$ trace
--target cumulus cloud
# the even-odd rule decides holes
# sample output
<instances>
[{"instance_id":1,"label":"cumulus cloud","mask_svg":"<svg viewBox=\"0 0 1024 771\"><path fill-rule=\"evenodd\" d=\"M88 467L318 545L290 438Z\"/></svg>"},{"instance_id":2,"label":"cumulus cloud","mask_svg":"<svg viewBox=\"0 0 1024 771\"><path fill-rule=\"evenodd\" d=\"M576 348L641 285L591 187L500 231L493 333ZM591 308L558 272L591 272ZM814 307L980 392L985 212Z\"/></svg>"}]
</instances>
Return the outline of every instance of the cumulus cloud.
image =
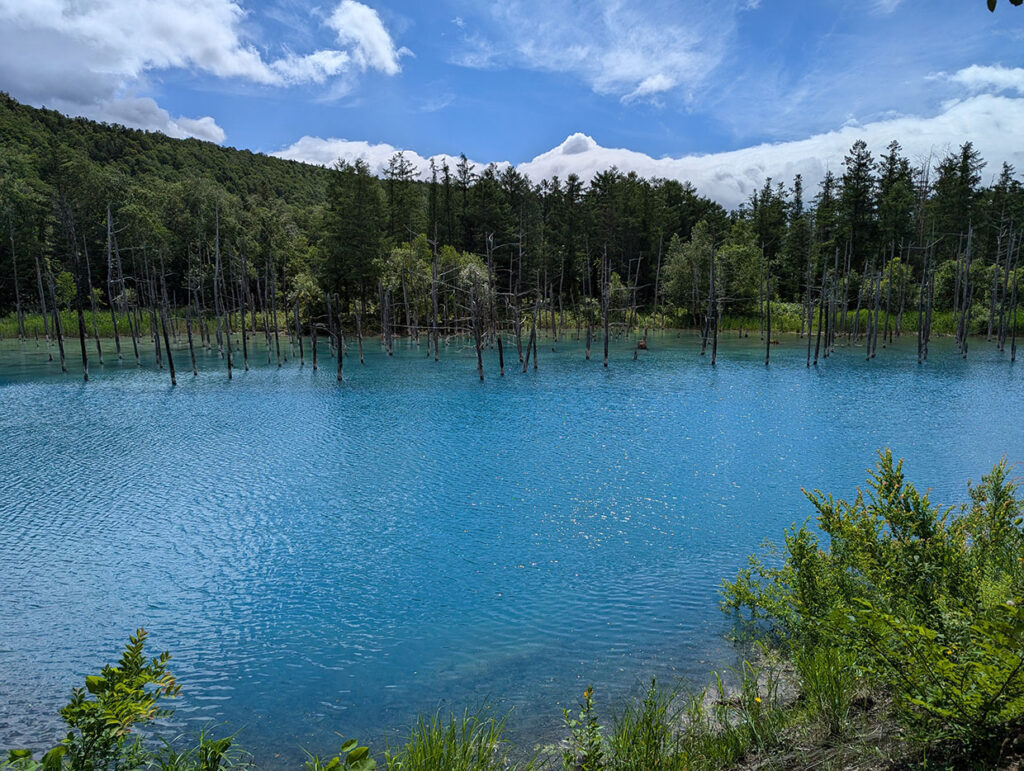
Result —
<instances>
[{"instance_id":1,"label":"cumulus cloud","mask_svg":"<svg viewBox=\"0 0 1024 771\"><path fill-rule=\"evenodd\" d=\"M163 133L174 138L196 138L217 143L223 142L226 136L225 132L212 117L208 116L196 119L181 116L174 118L151 98L145 97L123 97L86 107L82 112L85 117ZM54 106L60 109L61 103Z\"/></svg>"},{"instance_id":2,"label":"cumulus cloud","mask_svg":"<svg viewBox=\"0 0 1024 771\"><path fill-rule=\"evenodd\" d=\"M275 58L266 58L248 32L249 13L234 0L0 0L0 82L16 97L33 104L44 104L71 113L168 133L173 136L194 136L222 142L225 134L210 117L173 119L150 98L135 95L145 90L147 74L173 69L184 69L271 87L321 84L371 70L394 76L400 69L399 60L406 49L397 50L376 11L354 0L342 0L326 22L340 47L301 54L288 51Z\"/></svg>"},{"instance_id":3,"label":"cumulus cloud","mask_svg":"<svg viewBox=\"0 0 1024 771\"><path fill-rule=\"evenodd\" d=\"M986 91L1015 91L1019 94L1024 95L1024 68L1010 68L998 65L990 66L972 65L947 76L950 81L964 86L973 92Z\"/></svg>"},{"instance_id":4,"label":"cumulus cloud","mask_svg":"<svg viewBox=\"0 0 1024 771\"><path fill-rule=\"evenodd\" d=\"M951 103L940 113L931 117L904 116L855 126L851 125L796 141L764 144L728 152L657 158L633 150L601 147L592 137L581 133L571 135L557 147L519 165L517 169L536 181L556 175L563 179L573 172L588 182L596 173L615 167L624 172L633 171L645 177L669 178L692 182L701 193L730 208L740 205L769 178L789 183L797 173L802 174L807 188L813 189L829 169L841 173L843 159L856 139L864 139L877 156L895 138L915 164L933 162L966 140L970 140L994 169L1004 161L1024 167L1024 149L1017 141L1016 127L1024 124L1024 100L986 94ZM340 158L349 161L362 157L378 172L396 150L392 145L306 137L277 154L281 157L327 165ZM425 178L429 160L407 150L406 156L418 166L421 178Z\"/></svg>"},{"instance_id":5,"label":"cumulus cloud","mask_svg":"<svg viewBox=\"0 0 1024 771\"><path fill-rule=\"evenodd\" d=\"M343 0L328 20L328 25L336 31L339 42L352 47L352 57L362 70L375 69L389 75L396 75L400 70L399 57L412 52L404 48L398 50L376 11L369 7L353 0Z\"/></svg>"},{"instance_id":6,"label":"cumulus cloud","mask_svg":"<svg viewBox=\"0 0 1024 771\"><path fill-rule=\"evenodd\" d=\"M386 143L373 143L335 138L324 138L305 136L290 146L273 154L277 157L319 165L330 166L339 160L351 163L360 159L366 162L373 172L380 174L387 165L390 158L401 149ZM416 167L417 175L422 180L430 179L430 162L432 158L439 168L445 161L453 171L460 161L460 157L444 154L424 157L412 150L404 150L404 157ZM509 167L509 162L498 162L494 165L500 168ZM487 164L472 162L479 170Z\"/></svg>"},{"instance_id":7,"label":"cumulus cloud","mask_svg":"<svg viewBox=\"0 0 1024 771\"><path fill-rule=\"evenodd\" d=\"M596 173L614 166L624 171L635 171L642 176L669 178L692 181L700 192L729 207L734 207L746 200L768 177L789 183L797 173L803 174L805 185L816 185L829 169L841 173L843 159L855 140L864 139L877 156L894 139L900 142L906 154L916 163L933 161L969 139L993 167L1004 161L1024 166L1024 150L1016 140L1016 128L1024 119L1024 100L991 95L980 95L949 105L943 112L931 118L901 117L855 126L849 126L796 141L765 144L733 151L709 154L659 158L628 150L602 147L589 137L578 134L568 138L563 144L519 166L519 170L536 179L575 173L587 181Z\"/></svg>"}]
</instances>

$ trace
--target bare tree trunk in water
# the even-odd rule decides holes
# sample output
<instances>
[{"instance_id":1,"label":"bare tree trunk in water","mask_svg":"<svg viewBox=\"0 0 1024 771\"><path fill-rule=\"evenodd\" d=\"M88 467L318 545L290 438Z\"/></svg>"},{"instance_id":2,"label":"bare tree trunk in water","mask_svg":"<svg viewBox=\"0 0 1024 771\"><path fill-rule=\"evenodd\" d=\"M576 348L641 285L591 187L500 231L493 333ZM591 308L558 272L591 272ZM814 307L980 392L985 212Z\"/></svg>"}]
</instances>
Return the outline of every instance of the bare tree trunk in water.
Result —
<instances>
[{"instance_id":1,"label":"bare tree trunk in water","mask_svg":"<svg viewBox=\"0 0 1024 771\"><path fill-rule=\"evenodd\" d=\"M50 332L48 313L39 260L38 256L34 257L36 271L41 310L44 327L44 334L47 345L49 360L52 361L52 353L49 352Z\"/></svg>"},{"instance_id":2,"label":"bare tree trunk in water","mask_svg":"<svg viewBox=\"0 0 1024 771\"><path fill-rule=\"evenodd\" d=\"M63 342L63 325L60 311L56 297L55 282L49 265L47 262L47 273L51 302L54 314L54 328L56 335L58 344L60 364L62 373L67 373L64 345Z\"/></svg>"},{"instance_id":3,"label":"bare tree trunk in water","mask_svg":"<svg viewBox=\"0 0 1024 771\"><path fill-rule=\"evenodd\" d=\"M895 250L894 241L891 244L891 251L888 269L888 275L885 316L882 341L883 341L883 348L887 347L888 338L890 333L890 311L892 292L893 268L893 264L895 257Z\"/></svg>"},{"instance_id":4,"label":"bare tree trunk in water","mask_svg":"<svg viewBox=\"0 0 1024 771\"><path fill-rule=\"evenodd\" d=\"M358 311L356 315L357 337L359 356L361 364L365 364L363 350L361 326L361 320L362 314ZM435 361L437 360L436 345L436 337L435 340Z\"/></svg>"},{"instance_id":5,"label":"bare tree trunk in water","mask_svg":"<svg viewBox=\"0 0 1024 771\"><path fill-rule=\"evenodd\" d=\"M497 345L499 357L500 376L504 377L504 362L503 349L502 338L501 333L497 333L496 338Z\"/></svg>"},{"instance_id":6,"label":"bare tree trunk in water","mask_svg":"<svg viewBox=\"0 0 1024 771\"><path fill-rule=\"evenodd\" d=\"M771 337L771 282L770 265L766 264L765 269L765 284L766 292L765 296L766 308L766 348L765 365L768 366L770 359Z\"/></svg>"},{"instance_id":7,"label":"bare tree trunk in water","mask_svg":"<svg viewBox=\"0 0 1024 771\"><path fill-rule=\"evenodd\" d=\"M332 312L331 294L327 293L325 297L326 301L326 306L328 321L329 345L329 352L330 356L335 356L335 350L336 337L335 332L335 319Z\"/></svg>"},{"instance_id":8,"label":"bare tree trunk in water","mask_svg":"<svg viewBox=\"0 0 1024 771\"><path fill-rule=\"evenodd\" d=\"M225 307L225 325L226 355L228 374L229 380L233 378L233 362L231 336L230 321L230 310ZM220 287L223 293L226 282Z\"/></svg>"},{"instance_id":9,"label":"bare tree trunk in water","mask_svg":"<svg viewBox=\"0 0 1024 771\"><path fill-rule=\"evenodd\" d=\"M482 362L482 336L480 327L482 323L482 314L477 302L474 289L471 286L470 295L470 307L472 327L478 363L478 370L480 381L484 382L484 372Z\"/></svg>"},{"instance_id":10,"label":"bare tree trunk in water","mask_svg":"<svg viewBox=\"0 0 1024 771\"><path fill-rule=\"evenodd\" d=\"M602 263L602 272L603 316L604 332L603 365L606 369L608 365L609 343L610 327L609 323L610 301L610 272L608 264L607 247L605 246Z\"/></svg>"},{"instance_id":11,"label":"bare tree trunk in water","mask_svg":"<svg viewBox=\"0 0 1024 771\"><path fill-rule=\"evenodd\" d=\"M92 320L93 331L98 357L99 364L102 366L103 362L102 350L100 338L98 333L97 316L94 294L92 290L91 279L91 269L89 263L86 240L83 235L83 249L86 278L86 290L89 297Z\"/></svg>"},{"instance_id":12,"label":"bare tree trunk in water","mask_svg":"<svg viewBox=\"0 0 1024 771\"><path fill-rule=\"evenodd\" d=\"M215 216L216 223L215 238L215 261L213 282L214 298L214 308L217 321L216 328L216 334L218 350L223 359L224 353L222 333L222 322L221 313L223 302L221 295L221 280L220 278L221 268L219 234L219 207ZM230 329L227 334L230 335Z\"/></svg>"},{"instance_id":13,"label":"bare tree trunk in water","mask_svg":"<svg viewBox=\"0 0 1024 771\"><path fill-rule=\"evenodd\" d=\"M88 364L88 358L86 344L86 325L84 317L84 299L82 295L83 287L81 261L81 257L77 249L77 243L74 251L76 263L75 279L76 291L76 305L83 370L83 380L87 383L89 379Z\"/></svg>"},{"instance_id":14,"label":"bare tree trunk in water","mask_svg":"<svg viewBox=\"0 0 1024 771\"><path fill-rule=\"evenodd\" d=\"M282 360L279 331L278 322L278 316L276 302L276 269L273 263L273 259L271 256L271 314L273 318L273 331L274 343L276 351L277 364L280 369L282 365Z\"/></svg>"},{"instance_id":15,"label":"bare tree trunk in water","mask_svg":"<svg viewBox=\"0 0 1024 771\"><path fill-rule=\"evenodd\" d=\"M123 360L117 324L117 320L115 308L114 276L112 247L113 243L112 230L112 219L109 206L107 208L107 271L108 303L110 310L116 351L118 360Z\"/></svg>"},{"instance_id":16,"label":"bare tree trunk in water","mask_svg":"<svg viewBox=\"0 0 1024 771\"><path fill-rule=\"evenodd\" d=\"M536 356L536 343L537 324L540 301L536 302L533 318L533 322L530 336L527 343L526 352L523 364L523 373L527 373L528 365L530 360L531 352Z\"/></svg>"},{"instance_id":17,"label":"bare tree trunk in water","mask_svg":"<svg viewBox=\"0 0 1024 771\"><path fill-rule=\"evenodd\" d=\"M299 300L296 299L294 307L295 336L298 343L300 358L300 366L304 366L304 348L299 313Z\"/></svg>"},{"instance_id":18,"label":"bare tree trunk in water","mask_svg":"<svg viewBox=\"0 0 1024 771\"><path fill-rule=\"evenodd\" d=\"M248 357L248 351L247 330L245 322L247 305L246 300L247 291L246 290L247 279L246 260L244 251L241 256L241 276L239 280L239 299L241 311L241 326L243 353L243 359L244 371L249 372ZM253 322L255 318L255 314L253 314Z\"/></svg>"},{"instance_id":19,"label":"bare tree trunk in water","mask_svg":"<svg viewBox=\"0 0 1024 771\"><path fill-rule=\"evenodd\" d=\"M343 376L344 342L340 314L341 305L338 301L339 316L336 321L337 329L335 342L337 353L337 382L343 382Z\"/></svg>"},{"instance_id":20,"label":"bare tree trunk in water","mask_svg":"<svg viewBox=\"0 0 1024 771\"><path fill-rule=\"evenodd\" d=\"M1014 286L1012 296L1012 321L1011 344L1011 363L1015 363L1016 346L1017 324L1018 292L1019 277L1015 275Z\"/></svg>"},{"instance_id":21,"label":"bare tree trunk in water","mask_svg":"<svg viewBox=\"0 0 1024 771\"><path fill-rule=\"evenodd\" d=\"M434 344L434 359L436 363L439 359L438 297L438 259L437 236L437 228L435 223L435 237L432 245L433 249L432 260L431 296L433 312L432 323L432 332Z\"/></svg>"},{"instance_id":22,"label":"bare tree trunk in water","mask_svg":"<svg viewBox=\"0 0 1024 771\"><path fill-rule=\"evenodd\" d=\"M712 357L711 362L712 366L716 366L717 356L717 344L718 332L717 317L715 313L716 288L715 281L715 253L712 248L709 289L710 293L709 300L709 316L708 323L712 325L713 342L712 343Z\"/></svg>"},{"instance_id":23,"label":"bare tree trunk in water","mask_svg":"<svg viewBox=\"0 0 1024 771\"><path fill-rule=\"evenodd\" d=\"M172 386L176 386L176 374L172 356L168 332L168 328L166 310L163 304L161 304L159 311L166 355L168 363L171 381Z\"/></svg>"},{"instance_id":24,"label":"bare tree trunk in water","mask_svg":"<svg viewBox=\"0 0 1024 771\"><path fill-rule=\"evenodd\" d=\"M192 313L191 298L189 302L186 306L186 330L192 369L194 377L198 376L194 347L191 321Z\"/></svg>"}]
</instances>

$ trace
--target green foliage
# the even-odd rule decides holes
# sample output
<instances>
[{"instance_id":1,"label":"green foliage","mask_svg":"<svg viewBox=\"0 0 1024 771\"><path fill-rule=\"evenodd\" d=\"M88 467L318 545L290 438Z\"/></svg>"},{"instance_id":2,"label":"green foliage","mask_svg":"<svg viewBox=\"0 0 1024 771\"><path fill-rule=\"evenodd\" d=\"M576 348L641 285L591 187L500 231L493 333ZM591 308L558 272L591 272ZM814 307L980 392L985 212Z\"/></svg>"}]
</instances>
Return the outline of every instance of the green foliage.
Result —
<instances>
[{"instance_id":1,"label":"green foliage","mask_svg":"<svg viewBox=\"0 0 1024 771\"><path fill-rule=\"evenodd\" d=\"M885 451L869 481L870 492L847 502L816 492L807 496L818 511L817 523L830 540L824 549L807 524L787 532L783 549L752 561L724 591L723 607L751 629L767 627L795 650L794 658L811 712L834 733L841 729L849 709L854 671L861 671L892 696L902 722L925 741L953 739L965 745L982 745L999 734L1000 727L1024 716L1024 589L1022 505L1004 460L970 489L971 505L957 510L939 508L904 479L902 467Z\"/></svg>"},{"instance_id":2,"label":"green foliage","mask_svg":"<svg viewBox=\"0 0 1024 771\"><path fill-rule=\"evenodd\" d=\"M594 710L593 687L588 687L584 692L578 715L573 718L567 709L562 710L564 722L569 731L567 745L563 752L563 766L568 771L596 771L603 767L604 755L604 738Z\"/></svg>"},{"instance_id":3,"label":"green foliage","mask_svg":"<svg viewBox=\"0 0 1024 771\"><path fill-rule=\"evenodd\" d=\"M60 712L69 729L63 743L67 750L66 761L71 770L116 769L137 767L144 755L137 741L131 741L130 732L137 726L142 726L172 713L158 706L161 699L178 695L180 687L166 668L171 655L165 652L152 659L147 659L144 650L147 634L146 629L139 629L129 640L118 664L105 666L99 676L86 677L85 689L74 688L71 700Z\"/></svg>"},{"instance_id":4,"label":"green foliage","mask_svg":"<svg viewBox=\"0 0 1024 771\"><path fill-rule=\"evenodd\" d=\"M377 768L377 761L370 756L368 747L359 745L355 739L350 739L343 742L337 755L324 761L317 756L307 753L309 758L304 765L305 771L342 771L346 768L350 771L372 771Z\"/></svg>"},{"instance_id":5,"label":"green foliage","mask_svg":"<svg viewBox=\"0 0 1024 771\"><path fill-rule=\"evenodd\" d=\"M504 752L506 742L503 738L506 718L497 719L483 710L476 713L464 712L460 717L453 714L444 717L439 711L430 717L420 716L404 746L394 752L386 751L385 756L387 771L433 771L438 768L453 771L486 771L508 768Z\"/></svg>"},{"instance_id":6,"label":"green foliage","mask_svg":"<svg viewBox=\"0 0 1024 771\"><path fill-rule=\"evenodd\" d=\"M822 726L830 737L840 738L847 732L852 704L857 691L858 671L853 654L846 649L827 646L808 646L795 650L792 656L798 678L800 690L811 718Z\"/></svg>"},{"instance_id":7,"label":"green foliage","mask_svg":"<svg viewBox=\"0 0 1024 771\"><path fill-rule=\"evenodd\" d=\"M766 753L778 744L787 719L779 697L780 677L774 664L763 667L745 660L736 673L739 683L738 688L729 689L720 674L716 674L711 685L691 696L684 705L678 742L679 753L672 759L679 766L668 764L666 768L705 769L733 768L750 753Z\"/></svg>"},{"instance_id":8,"label":"green foliage","mask_svg":"<svg viewBox=\"0 0 1024 771\"><path fill-rule=\"evenodd\" d=\"M38 767L45 769L69 768L73 771L89 771L133 769L143 766L149 757L135 736L130 735L134 728L144 726L172 712L159 706L160 699L176 697L181 690L172 674L166 670L171 654L165 652L155 658L147 659L144 651L147 634L146 629L139 629L129 640L118 663L104 667L100 675L85 677L85 688L74 688L69 702L60 713L69 730L62 744L44 755ZM36 768L28 750L15 750L10 753L10 762L24 764L16 767Z\"/></svg>"},{"instance_id":9,"label":"green foliage","mask_svg":"<svg viewBox=\"0 0 1024 771\"><path fill-rule=\"evenodd\" d=\"M608 741L610 767L619 771L646 771L650 769L662 769L681 768L679 756L679 737L676 729L680 718L676 705L677 693L658 686L656 680L652 679L641 700L630 702L622 713L613 722L613 729Z\"/></svg>"},{"instance_id":10,"label":"green foliage","mask_svg":"<svg viewBox=\"0 0 1024 771\"><path fill-rule=\"evenodd\" d=\"M217 740L208 736L204 728L200 733L195 744L183 750L176 750L170 741L163 740L163 747L153 754L148 766L159 771L215 771L244 765L245 753L234 746L234 736L223 737Z\"/></svg>"}]
</instances>

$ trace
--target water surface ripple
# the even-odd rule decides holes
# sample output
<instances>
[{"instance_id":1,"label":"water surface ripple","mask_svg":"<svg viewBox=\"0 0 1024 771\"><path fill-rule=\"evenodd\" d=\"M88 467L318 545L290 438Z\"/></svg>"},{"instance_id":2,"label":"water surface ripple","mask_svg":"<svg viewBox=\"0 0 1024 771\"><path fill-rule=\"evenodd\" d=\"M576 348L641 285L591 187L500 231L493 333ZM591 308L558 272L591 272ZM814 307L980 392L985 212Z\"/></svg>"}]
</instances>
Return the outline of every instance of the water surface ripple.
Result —
<instances>
[{"instance_id":1,"label":"water surface ripple","mask_svg":"<svg viewBox=\"0 0 1024 771\"><path fill-rule=\"evenodd\" d=\"M365 367L350 358L340 387L324 348L322 370L258 366L229 382L216 353L202 354L199 379L184 371L172 390L165 372L110 361L84 386L74 373L61 377L32 344L0 349L0 747L46 745L60 737L56 711L84 675L113 659L131 630L149 628L154 650L169 649L185 692L169 732L224 722L265 766L295 764L302 746L323 753L337 744L336 732L380 742L424 710L487 703L513 712L511 731L525 741L557 731L560 712L592 681L607 707L651 675L700 679L710 666L732 661L715 593L762 541L810 515L801 487L851 495L883 445L907 459L907 474L944 503L964 500L966 478L977 478L1002 456L1024 461L1021 366L978 344L965 362L941 341L921 368L909 341L865 363L860 349L842 350L818 368L806 369L800 345L780 346L767 369L756 341L724 339L714 370L690 340L664 336L634 363L631 350L618 345L607 371L572 342L541 346L540 370L497 377L495 354L488 352L486 383L477 382L473 352L448 348L438 365L404 343L390 359L370 343Z\"/></svg>"}]
</instances>

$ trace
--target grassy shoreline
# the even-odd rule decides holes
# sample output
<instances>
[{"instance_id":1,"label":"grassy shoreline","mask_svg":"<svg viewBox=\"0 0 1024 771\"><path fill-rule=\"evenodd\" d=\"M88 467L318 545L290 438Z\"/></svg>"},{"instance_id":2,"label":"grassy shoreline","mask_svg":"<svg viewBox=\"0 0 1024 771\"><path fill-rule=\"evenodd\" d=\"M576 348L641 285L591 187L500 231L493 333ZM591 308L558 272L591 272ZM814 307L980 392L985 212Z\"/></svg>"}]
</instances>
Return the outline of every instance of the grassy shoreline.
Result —
<instances>
[{"instance_id":1,"label":"grassy shoreline","mask_svg":"<svg viewBox=\"0 0 1024 771\"><path fill-rule=\"evenodd\" d=\"M612 319L612 335L621 337L628 329L631 336L640 338L648 332L691 331L698 329L690 315L674 311L665 315L658 313L641 313L628 320L624 317ZM802 306L794 303L772 303L771 334L804 334L805 320ZM95 331L101 340L114 340L114 320L108 310L97 310L94 319L92 310L85 310L84 315L87 340L93 340ZM760 316L740 315L724 315L718 329L721 335L734 332L761 333L762 323ZM956 324L952 311L934 311L931 320L931 336L949 336L955 333ZM22 314L26 340L44 340L46 331L42 315L36 312ZM862 337L867 329L870 312L861 308L858 323L855 311L850 311L839 322L842 337L856 325ZM0 318L0 340L19 339L16 315L12 312ZM78 319L76 310L62 310L61 322L66 340L78 337ZM557 319L557 329L563 336L576 334L577 318L568 312ZM904 313L899 330L903 336L917 336L917 312ZM186 335L186 318L183 310L171 311L168 317L174 333L181 336ZM288 338L294 330L294 318L284 311L278 311L278 333ZM986 334L987 316L979 310L971 316L970 330L972 335ZM126 315L117 315L117 332L124 344L131 345L131 332ZM140 338L145 339L151 335L149 314L144 312L136 329ZM550 316L538 316L538 330L549 337L552 329ZM254 315L256 330L249 335L260 337L265 336L264 317L258 313ZM237 335L242 317L236 312L231 314L231 324ZM211 335L216 332L216 320L208 315L204 320ZM367 337L378 332L367 317L364 329ZM347 337L355 337L355 321L344 330ZM596 323L592 327L595 341L601 339L602 331ZM524 334L528 334L532 318L524 315ZM252 328L253 314L247 313L245 317L247 330ZM199 338L198 320L193 318L193 334ZM897 328L895 314L889 323L895 335ZM580 335L585 335L586 323L580 319ZM304 336L309 337L308 321L304 321ZM329 333L322 328L319 334L326 339ZM420 327L420 335L427 333L426 327ZM52 326L52 313L47 322Z\"/></svg>"}]
</instances>

